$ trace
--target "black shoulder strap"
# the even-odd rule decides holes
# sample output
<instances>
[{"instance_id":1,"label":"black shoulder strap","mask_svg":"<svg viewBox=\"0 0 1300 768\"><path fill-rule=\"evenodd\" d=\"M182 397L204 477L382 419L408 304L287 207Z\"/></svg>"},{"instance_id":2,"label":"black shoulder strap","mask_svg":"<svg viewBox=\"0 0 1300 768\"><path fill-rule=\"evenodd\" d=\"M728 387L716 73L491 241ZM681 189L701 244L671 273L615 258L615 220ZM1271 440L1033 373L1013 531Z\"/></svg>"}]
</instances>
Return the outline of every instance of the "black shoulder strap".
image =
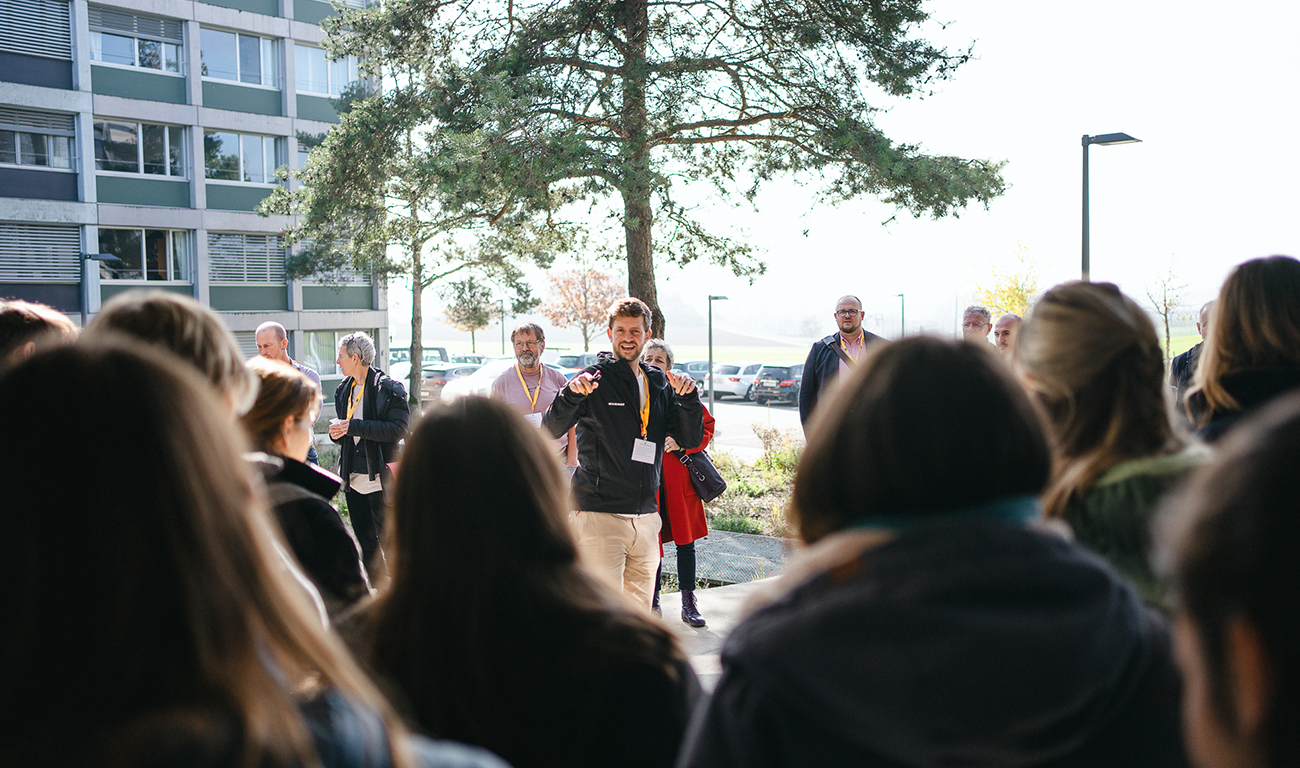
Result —
<instances>
[{"instance_id":1,"label":"black shoulder strap","mask_svg":"<svg viewBox=\"0 0 1300 768\"><path fill-rule=\"evenodd\" d=\"M846 353L836 341L837 336L832 336L822 340L847 366L852 367L855 363Z\"/></svg>"}]
</instances>

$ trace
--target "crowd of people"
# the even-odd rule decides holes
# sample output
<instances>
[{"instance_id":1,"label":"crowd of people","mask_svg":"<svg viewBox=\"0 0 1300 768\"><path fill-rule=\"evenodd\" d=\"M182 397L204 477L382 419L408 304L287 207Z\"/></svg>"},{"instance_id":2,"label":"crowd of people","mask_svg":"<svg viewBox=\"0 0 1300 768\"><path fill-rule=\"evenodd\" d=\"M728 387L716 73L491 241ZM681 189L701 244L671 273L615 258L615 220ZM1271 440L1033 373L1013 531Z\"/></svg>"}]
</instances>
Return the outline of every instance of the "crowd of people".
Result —
<instances>
[{"instance_id":1,"label":"crowd of people","mask_svg":"<svg viewBox=\"0 0 1300 768\"><path fill-rule=\"evenodd\" d=\"M491 397L462 397L412 421L405 388L375 365L375 341L362 332L341 339L329 437L339 448L338 466L319 466L312 431L326 398L317 375L289 357L285 328L269 322L257 330L258 356L247 362L218 315L190 299L157 291L124 292L107 303L84 332L59 312L29 302L0 302L0 398L24 450L3 463L10 600L0 633L0 765L261 766L797 766L801 765L1280 766L1294 761L1287 730L1297 699L1300 516L1292 472L1300 452L1300 261L1278 256L1241 263L1199 318L1203 343L1168 366L1148 314L1114 285L1072 282L1045 291L1024 318L968 308L960 341L917 336L890 343L864 331L861 301L846 295L835 306L836 332L811 346L800 401L807 439L789 510L803 545L781 577L761 586L723 648L721 677L709 695L657 611L664 543L676 547L683 623L707 625L695 590L695 543L709 533L702 503L681 461L709 445L714 421L663 339L649 339L650 307L629 297L608 308L609 351L570 381L541 365L545 330L528 322L511 333L517 363L493 384ZM105 447L46 472L87 428ZM333 504L342 490L348 522Z\"/></svg>"}]
</instances>

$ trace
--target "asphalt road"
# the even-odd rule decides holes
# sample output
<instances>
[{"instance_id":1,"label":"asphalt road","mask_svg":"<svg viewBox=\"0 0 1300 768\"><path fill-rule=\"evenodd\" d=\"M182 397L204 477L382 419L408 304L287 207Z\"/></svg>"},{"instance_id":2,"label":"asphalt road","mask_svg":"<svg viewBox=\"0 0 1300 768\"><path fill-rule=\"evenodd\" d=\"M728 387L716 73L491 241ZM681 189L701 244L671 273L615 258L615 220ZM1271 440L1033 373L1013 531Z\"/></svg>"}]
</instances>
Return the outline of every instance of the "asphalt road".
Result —
<instances>
[{"instance_id":1,"label":"asphalt road","mask_svg":"<svg viewBox=\"0 0 1300 768\"><path fill-rule=\"evenodd\" d=\"M716 419L715 433L711 447L723 448L748 461L759 458L762 453L762 444L751 428L754 423L775 427L783 432L792 431L798 439L803 440L803 433L796 405L774 404L761 406L732 397L717 400L715 408L710 411ZM706 394L704 401L707 408L708 402Z\"/></svg>"}]
</instances>

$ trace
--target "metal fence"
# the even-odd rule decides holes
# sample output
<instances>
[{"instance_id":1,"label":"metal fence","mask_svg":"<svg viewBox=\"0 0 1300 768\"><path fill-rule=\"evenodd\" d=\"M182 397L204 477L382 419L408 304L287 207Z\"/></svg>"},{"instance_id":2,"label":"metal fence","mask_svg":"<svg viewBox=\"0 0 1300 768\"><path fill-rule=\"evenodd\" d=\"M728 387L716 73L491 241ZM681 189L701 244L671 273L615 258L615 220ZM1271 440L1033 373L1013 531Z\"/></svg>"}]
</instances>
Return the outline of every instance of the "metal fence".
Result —
<instances>
[{"instance_id":1,"label":"metal fence","mask_svg":"<svg viewBox=\"0 0 1300 768\"><path fill-rule=\"evenodd\" d=\"M777 575L782 572L794 542L787 539L723 531L711 531L708 536L695 542L697 566L696 579L720 585L743 583ZM664 573L677 575L676 547L670 542L665 542L662 565Z\"/></svg>"}]
</instances>

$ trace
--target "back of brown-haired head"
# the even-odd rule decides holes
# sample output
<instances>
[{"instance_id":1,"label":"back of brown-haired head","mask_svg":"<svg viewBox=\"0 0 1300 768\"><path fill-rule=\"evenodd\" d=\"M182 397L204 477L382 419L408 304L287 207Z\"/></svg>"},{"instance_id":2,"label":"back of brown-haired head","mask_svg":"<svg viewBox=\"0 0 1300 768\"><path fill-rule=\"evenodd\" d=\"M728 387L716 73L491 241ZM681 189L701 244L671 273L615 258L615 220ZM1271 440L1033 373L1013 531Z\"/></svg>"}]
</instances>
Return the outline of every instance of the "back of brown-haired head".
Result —
<instances>
[{"instance_id":1,"label":"back of brown-haired head","mask_svg":"<svg viewBox=\"0 0 1300 768\"><path fill-rule=\"evenodd\" d=\"M1049 477L1050 455L1040 420L1028 398L993 352L969 343L918 337L875 347L829 399L820 404L809 427L809 441L797 473L792 508L803 539L811 543L831 533L873 518L923 516L1009 497L1041 493Z\"/></svg>"},{"instance_id":2,"label":"back of brown-haired head","mask_svg":"<svg viewBox=\"0 0 1300 768\"><path fill-rule=\"evenodd\" d=\"M77 326L64 314L46 305L19 300L0 300L0 368L14 364L41 348L75 341L79 332Z\"/></svg>"},{"instance_id":3,"label":"back of brown-haired head","mask_svg":"<svg viewBox=\"0 0 1300 768\"><path fill-rule=\"evenodd\" d=\"M1272 766L1290 765L1296 753L1295 724L1300 715L1300 570L1300 484L1294 479L1300 463L1300 392L1282 398L1236 428L1221 444L1213 463L1198 473L1184 491L1166 501L1159 517L1157 567L1169 581L1178 610L1197 631L1201 657L1189 660L1205 669L1211 704L1233 736L1262 749ZM1233 645L1243 622L1261 643L1266 672L1267 708L1260 723L1240 723L1234 690L1239 684L1231 656L1244 650Z\"/></svg>"}]
</instances>

